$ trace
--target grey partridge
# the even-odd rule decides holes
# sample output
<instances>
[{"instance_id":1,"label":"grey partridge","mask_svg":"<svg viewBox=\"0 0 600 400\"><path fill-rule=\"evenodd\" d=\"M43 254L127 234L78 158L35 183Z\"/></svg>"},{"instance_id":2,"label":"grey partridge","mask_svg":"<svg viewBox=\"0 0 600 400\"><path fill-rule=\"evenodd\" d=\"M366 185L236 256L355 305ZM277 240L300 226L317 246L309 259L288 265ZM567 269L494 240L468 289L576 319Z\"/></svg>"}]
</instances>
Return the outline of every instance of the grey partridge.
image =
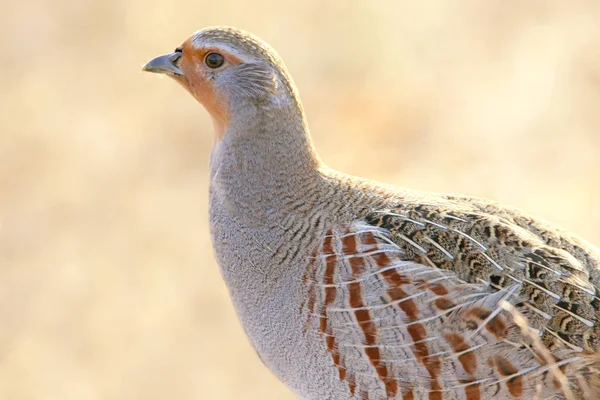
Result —
<instances>
[{"instance_id":1,"label":"grey partridge","mask_svg":"<svg viewBox=\"0 0 600 400\"><path fill-rule=\"evenodd\" d=\"M182 85L205 107L213 119L216 136L210 164L210 227L216 257L241 323L264 364L301 399L433 399L600 399L598 348L600 336L600 251L579 238L520 211L481 199L418 192L389 186L336 172L325 166L315 152L297 90L280 57L269 45L248 33L226 26L197 31L172 53L152 59L143 69L166 74Z\"/></svg>"}]
</instances>

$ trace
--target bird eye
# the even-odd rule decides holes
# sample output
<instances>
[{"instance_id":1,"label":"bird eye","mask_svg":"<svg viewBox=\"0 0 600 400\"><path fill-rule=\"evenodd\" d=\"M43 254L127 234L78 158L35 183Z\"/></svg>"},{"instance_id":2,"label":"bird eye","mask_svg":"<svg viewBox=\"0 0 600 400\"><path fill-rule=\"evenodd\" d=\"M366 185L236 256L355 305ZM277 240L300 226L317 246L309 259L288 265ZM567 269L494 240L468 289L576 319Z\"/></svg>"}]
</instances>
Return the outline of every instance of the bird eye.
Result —
<instances>
[{"instance_id":1,"label":"bird eye","mask_svg":"<svg viewBox=\"0 0 600 400\"><path fill-rule=\"evenodd\" d=\"M210 68L214 69L218 68L224 64L225 59L221 54L217 53L209 53L205 58L205 64Z\"/></svg>"}]
</instances>

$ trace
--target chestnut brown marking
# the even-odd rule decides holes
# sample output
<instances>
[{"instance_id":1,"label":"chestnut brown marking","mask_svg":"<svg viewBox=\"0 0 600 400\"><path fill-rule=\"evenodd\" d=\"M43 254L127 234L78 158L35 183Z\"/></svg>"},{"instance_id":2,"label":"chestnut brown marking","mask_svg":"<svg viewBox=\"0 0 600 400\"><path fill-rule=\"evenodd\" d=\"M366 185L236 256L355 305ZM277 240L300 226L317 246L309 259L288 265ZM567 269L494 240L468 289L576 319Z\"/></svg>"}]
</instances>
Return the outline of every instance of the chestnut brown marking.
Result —
<instances>
[{"instance_id":1,"label":"chestnut brown marking","mask_svg":"<svg viewBox=\"0 0 600 400\"><path fill-rule=\"evenodd\" d=\"M439 376L441 369L441 362L439 358L431 358L427 357L424 361L425 366L430 376L430 385L431 389L429 392L429 400L443 400L443 395L442 388L437 378Z\"/></svg>"},{"instance_id":2,"label":"chestnut brown marking","mask_svg":"<svg viewBox=\"0 0 600 400\"><path fill-rule=\"evenodd\" d=\"M345 254L349 255L356 254L357 252L357 247L356 236L354 235L350 235L345 237L342 239L342 253Z\"/></svg>"},{"instance_id":3,"label":"chestnut brown marking","mask_svg":"<svg viewBox=\"0 0 600 400\"><path fill-rule=\"evenodd\" d=\"M426 280L422 279L419 279L414 281L414 282L422 285L424 289L430 290L430 291L439 296L444 296L450 293L446 287L441 284L433 283L435 284L430 284Z\"/></svg>"},{"instance_id":4,"label":"chestnut brown marking","mask_svg":"<svg viewBox=\"0 0 600 400\"><path fill-rule=\"evenodd\" d=\"M429 392L429 397L428 395L429 400L443 400L443 394L442 390L441 385L440 386L436 379L435 381L432 381L431 386L432 388Z\"/></svg>"},{"instance_id":5,"label":"chestnut brown marking","mask_svg":"<svg viewBox=\"0 0 600 400\"><path fill-rule=\"evenodd\" d=\"M442 388L438 381L438 377L441 369L441 360L438 358L430 358L428 348L426 343L420 343L425 339L427 335L425 328L422 324L411 324L406 328L409 334L415 343L413 351L418 360L424 365L430 376L431 383L430 384L431 389L429 395L429 400L443 400L443 395ZM383 271L382 275L388 284L388 295L392 301L400 300L409 296L401 287L412 282L409 278L392 269ZM412 299L398 302L398 307L402 310L410 321L414 321L418 320L419 312L417 305ZM373 258L380 269L389 266L392 262L388 255L384 253L380 253L373 256ZM438 295L447 294L447 289L441 285L433 285L438 286L431 290ZM372 234L365 239L365 243L371 244L370 239L374 243L376 243ZM411 388L409 396L413 396ZM427 282L422 281L427 286ZM443 301L439 304L444 304Z\"/></svg>"},{"instance_id":6,"label":"chestnut brown marking","mask_svg":"<svg viewBox=\"0 0 600 400\"><path fill-rule=\"evenodd\" d=\"M457 353L463 352L469 350L471 347L466 343L461 335L454 333L449 333L444 335L446 339L450 344L454 352ZM476 358L475 354L472 352L467 352L458 356L459 361L463 367L463 368L469 375L473 375L477 367Z\"/></svg>"},{"instance_id":7,"label":"chestnut brown marking","mask_svg":"<svg viewBox=\"0 0 600 400\"><path fill-rule=\"evenodd\" d=\"M413 352L418 360L424 365L430 376L431 384L432 389L429 394L429 399L442 399L444 394L440 391L441 387L437 379L439 375L441 366L441 362L439 358L430 358L427 344L422 342L427 336L426 330L423 324L416 323L408 325L407 330L414 343L414 347ZM412 282L406 277L400 274L394 269L382 272L382 275L386 280L389 286L388 295L393 301L405 298L409 295L401 288L404 285ZM410 321L417 321L419 316L419 311L417 305L412 299L398 302L398 307L402 310Z\"/></svg>"},{"instance_id":8,"label":"chestnut brown marking","mask_svg":"<svg viewBox=\"0 0 600 400\"><path fill-rule=\"evenodd\" d=\"M330 305L334 302L336 295L336 286L327 286L325 289L325 301L321 310L321 318L327 320L326 309ZM324 284L329 285L333 284L333 277L334 271L336 264L336 256L332 255L327 257L326 262L326 271L324 275ZM326 326L321 325L321 329L322 333L326 333L322 330L327 328Z\"/></svg>"},{"instance_id":9,"label":"chestnut brown marking","mask_svg":"<svg viewBox=\"0 0 600 400\"><path fill-rule=\"evenodd\" d=\"M485 328L491 333L499 340L506 338L506 333L507 327L503 320L501 316L497 315L487 322ZM466 317L472 316L482 321L489 317L491 311L487 309L479 307L475 307L468 310L466 314Z\"/></svg>"},{"instance_id":10,"label":"chestnut brown marking","mask_svg":"<svg viewBox=\"0 0 600 400\"><path fill-rule=\"evenodd\" d=\"M429 285L429 290L430 290L435 294L441 296L443 296L449 294L449 292L446 288L446 287L441 284L432 284L434 285Z\"/></svg>"},{"instance_id":11,"label":"chestnut brown marking","mask_svg":"<svg viewBox=\"0 0 600 400\"><path fill-rule=\"evenodd\" d=\"M365 352L376 371L380 380L385 384L387 397L393 397L397 394L398 388L396 380L388 378L388 371L386 366L380 362L381 356L379 347L366 347ZM376 346L377 333L375 325L372 321L369 310L359 309L354 311L355 316L359 325L362 329L365 337L365 343L369 346ZM350 306L355 309L364 307L360 283L354 282L349 285L349 296Z\"/></svg>"},{"instance_id":12,"label":"chestnut brown marking","mask_svg":"<svg viewBox=\"0 0 600 400\"><path fill-rule=\"evenodd\" d=\"M435 300L434 301L434 306L440 310L447 310L451 308L456 306L456 304L452 301L446 298L442 297Z\"/></svg>"},{"instance_id":13,"label":"chestnut brown marking","mask_svg":"<svg viewBox=\"0 0 600 400\"><path fill-rule=\"evenodd\" d=\"M368 232L363 234L363 240L365 244L370 245L378 245L378 243L375 237L372 232Z\"/></svg>"},{"instance_id":14,"label":"chestnut brown marking","mask_svg":"<svg viewBox=\"0 0 600 400\"><path fill-rule=\"evenodd\" d=\"M328 350L331 354L334 365L339 366L339 353L337 349L336 350L335 338L332 336L327 336L326 338L326 342Z\"/></svg>"},{"instance_id":15,"label":"chestnut brown marking","mask_svg":"<svg viewBox=\"0 0 600 400\"><path fill-rule=\"evenodd\" d=\"M414 343L415 349L414 351L415 355L420 362L423 363L423 359L429 355L428 348L425 343L416 343L426 339L426 330L423 324L418 323L416 324L412 324L407 327L407 330L412 339Z\"/></svg>"},{"instance_id":16,"label":"chestnut brown marking","mask_svg":"<svg viewBox=\"0 0 600 400\"><path fill-rule=\"evenodd\" d=\"M382 276L387 280L389 288L388 294L392 301L403 299L409 295L403 290L401 286L411 282L408 278L400 274L395 270L392 269L382 272ZM405 301L401 301L398 305L400 308L407 316L410 321L415 321L418 317L418 309L415 302L411 299Z\"/></svg>"},{"instance_id":17,"label":"chestnut brown marking","mask_svg":"<svg viewBox=\"0 0 600 400\"><path fill-rule=\"evenodd\" d=\"M333 230L329 229L323 242L323 253L326 255L330 255L334 253L333 250Z\"/></svg>"},{"instance_id":18,"label":"chestnut brown marking","mask_svg":"<svg viewBox=\"0 0 600 400\"><path fill-rule=\"evenodd\" d=\"M355 277L359 277L365 270L365 266L364 259L362 258L358 258L354 257L349 259L349 262L352 270Z\"/></svg>"},{"instance_id":19,"label":"chestnut brown marking","mask_svg":"<svg viewBox=\"0 0 600 400\"><path fill-rule=\"evenodd\" d=\"M467 380L460 380L460 383L469 385L465 386L465 396L466 400L481 400L481 396L480 385L477 383L469 384L469 383L473 381Z\"/></svg>"},{"instance_id":20,"label":"chestnut brown marking","mask_svg":"<svg viewBox=\"0 0 600 400\"><path fill-rule=\"evenodd\" d=\"M407 391L402 394L402 400L413 400L415 399L412 386L411 388L410 386Z\"/></svg>"},{"instance_id":21,"label":"chestnut brown marking","mask_svg":"<svg viewBox=\"0 0 600 400\"><path fill-rule=\"evenodd\" d=\"M347 371L344 364L341 360L340 357L339 352L335 352L337 353L337 357L338 365L337 363L338 369L339 379L343 382L346 378Z\"/></svg>"},{"instance_id":22,"label":"chestnut brown marking","mask_svg":"<svg viewBox=\"0 0 600 400\"><path fill-rule=\"evenodd\" d=\"M320 332L326 334L326 343L328 351L332 358L333 364L338 368L338 372L341 380L345 377L345 369L340 366L340 355L335 342L335 338L331 330L328 325L327 308L329 306L335 301L336 295L336 286L329 286L325 288L325 300L320 312ZM323 243L323 253L328 255L325 260L326 262L326 269L323 275L323 283L326 285L332 285L334 281L334 276L337 258L333 250L333 232L330 228Z\"/></svg>"},{"instance_id":23,"label":"chestnut brown marking","mask_svg":"<svg viewBox=\"0 0 600 400\"><path fill-rule=\"evenodd\" d=\"M380 269L389 266L391 263L391 259L384 253L379 253L372 256L375 261L375 262Z\"/></svg>"},{"instance_id":24,"label":"chestnut brown marking","mask_svg":"<svg viewBox=\"0 0 600 400\"><path fill-rule=\"evenodd\" d=\"M510 361L505 358L497 355L490 358L492 365L494 365L499 374L504 377L509 376L516 374L518 370ZM509 392L513 397L519 397L523 395L523 376L516 376L506 381L506 385Z\"/></svg>"},{"instance_id":25,"label":"chestnut brown marking","mask_svg":"<svg viewBox=\"0 0 600 400\"><path fill-rule=\"evenodd\" d=\"M510 393L513 397L521 397L523 394L523 378L522 376L518 376L510 379L506 382L506 385Z\"/></svg>"},{"instance_id":26,"label":"chestnut brown marking","mask_svg":"<svg viewBox=\"0 0 600 400\"><path fill-rule=\"evenodd\" d=\"M351 396L354 396L355 394L356 388L356 384L354 375L350 375L352 374L348 375L347 380L346 380L348 385Z\"/></svg>"},{"instance_id":27,"label":"chestnut brown marking","mask_svg":"<svg viewBox=\"0 0 600 400\"><path fill-rule=\"evenodd\" d=\"M349 296L350 306L356 309L354 313L357 321L362 330L365 337L365 343L370 346L376 346L377 333L375 325L372 321L370 311L362 309L365 305L362 296L362 289L359 282L354 282L349 285ZM386 387L386 392L388 397L393 397L397 394L398 388L396 380L388 378L388 372L387 367L380 362L380 351L378 347L366 347L365 352L371 363L376 370L379 377ZM355 258L350 261L353 277L356 279L365 268L365 262L363 258Z\"/></svg>"}]
</instances>

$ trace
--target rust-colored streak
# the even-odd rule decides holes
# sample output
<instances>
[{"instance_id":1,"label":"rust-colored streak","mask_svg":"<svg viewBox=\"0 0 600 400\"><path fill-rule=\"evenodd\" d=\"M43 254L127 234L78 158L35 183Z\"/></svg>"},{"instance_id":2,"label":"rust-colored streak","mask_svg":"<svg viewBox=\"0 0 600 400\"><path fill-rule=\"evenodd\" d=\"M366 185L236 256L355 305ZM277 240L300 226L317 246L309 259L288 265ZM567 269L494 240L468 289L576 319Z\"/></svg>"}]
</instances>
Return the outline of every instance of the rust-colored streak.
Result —
<instances>
[{"instance_id":1,"label":"rust-colored streak","mask_svg":"<svg viewBox=\"0 0 600 400\"><path fill-rule=\"evenodd\" d=\"M325 289L325 300L320 313L320 332L326 335L326 341L327 349L332 358L333 364L337 367L340 380L344 380L346 374L346 370L341 364L339 351L336 345L335 337L328 324L327 308L335 302L336 294L336 286L327 286ZM323 283L326 285L332 285L334 281L335 268L337 263L337 258L333 249L333 243L332 230L327 231L327 236L323 242L323 252L326 256L325 261L325 271L323 275Z\"/></svg>"},{"instance_id":2,"label":"rust-colored streak","mask_svg":"<svg viewBox=\"0 0 600 400\"><path fill-rule=\"evenodd\" d=\"M328 351L331 355L333 362L336 367L339 367L339 363L340 359L339 353L336 347L335 338L332 336L327 336L326 341Z\"/></svg>"},{"instance_id":3,"label":"rust-colored streak","mask_svg":"<svg viewBox=\"0 0 600 400\"><path fill-rule=\"evenodd\" d=\"M424 325L420 323L409 324L407 330L414 343L414 347L413 352L418 360L424 365L430 376L430 383L429 400L443 400L443 395L442 388L438 381L438 377L441 369L441 360L437 357L433 358L429 356L429 351L427 345L423 340L428 336ZM411 280L405 276L401 275L394 269L382 271L382 275L386 280L388 284L388 295L392 301L399 300L398 306L405 314L410 321L417 321L419 318L419 310L417 304L411 299L404 300L408 295L402 286L411 282Z\"/></svg>"},{"instance_id":4,"label":"rust-colored streak","mask_svg":"<svg viewBox=\"0 0 600 400\"><path fill-rule=\"evenodd\" d=\"M345 254L351 255L352 254L356 254L357 250L356 236L354 235L347 235L349 236L345 236L342 240L342 252Z\"/></svg>"},{"instance_id":5,"label":"rust-colored streak","mask_svg":"<svg viewBox=\"0 0 600 400\"><path fill-rule=\"evenodd\" d=\"M487 322L485 328L491 333L499 340L502 340L506 337L507 333L506 334L507 327L501 316L497 315ZM472 316L482 321L489 317L491 311L487 309L479 307L474 307L469 310L466 315L467 317Z\"/></svg>"},{"instance_id":6,"label":"rust-colored streak","mask_svg":"<svg viewBox=\"0 0 600 400\"><path fill-rule=\"evenodd\" d=\"M344 364L340 359L339 352L336 351L337 358L337 362L339 378L342 382L343 381L346 379L347 372L346 368Z\"/></svg>"},{"instance_id":7,"label":"rust-colored streak","mask_svg":"<svg viewBox=\"0 0 600 400\"><path fill-rule=\"evenodd\" d=\"M465 387L465 399L468 400L481 400L481 395L480 386L478 383L474 383L470 384L471 380L460 380L460 383L464 384L468 384Z\"/></svg>"},{"instance_id":8,"label":"rust-colored streak","mask_svg":"<svg viewBox=\"0 0 600 400\"><path fill-rule=\"evenodd\" d=\"M491 333L499 340L503 340L506 336L506 332L507 328L506 325L500 316L494 316L486 325L486 329Z\"/></svg>"},{"instance_id":9,"label":"rust-colored streak","mask_svg":"<svg viewBox=\"0 0 600 400\"><path fill-rule=\"evenodd\" d=\"M376 344L377 332L376 327L371 318L370 311L363 309L365 306L362 295L362 289L360 283L354 282L349 285L349 298L350 306L355 309L354 313L357 321L363 332L366 344L372 347L366 347L365 352L371 363L375 369L380 379L384 384L386 388L387 397L394 397L398 391L398 386L396 380L389 378L387 367L381 363L380 351ZM358 257L355 264L351 263L352 273L355 278L361 273L364 268L364 259Z\"/></svg>"},{"instance_id":10,"label":"rust-colored streak","mask_svg":"<svg viewBox=\"0 0 600 400\"><path fill-rule=\"evenodd\" d=\"M353 257L349 258L349 261L353 277L357 278L364 272L365 268L365 262L364 258L359 256L360 257ZM355 239L355 235L344 237L343 246L343 250L345 255L352 255L356 254L357 250L356 237Z\"/></svg>"},{"instance_id":11,"label":"rust-colored streak","mask_svg":"<svg viewBox=\"0 0 600 400\"><path fill-rule=\"evenodd\" d=\"M349 374L346 381L348 385L349 391L352 397L355 395L356 388L356 384L354 375Z\"/></svg>"},{"instance_id":12,"label":"rust-colored streak","mask_svg":"<svg viewBox=\"0 0 600 400\"><path fill-rule=\"evenodd\" d=\"M327 317L325 314L326 311L324 310L324 306L319 319L319 331L324 334L328 333L327 332Z\"/></svg>"},{"instance_id":13,"label":"rust-colored streak","mask_svg":"<svg viewBox=\"0 0 600 400\"><path fill-rule=\"evenodd\" d=\"M423 363L424 358L429 356L429 352L426 343L421 342L426 338L426 330L422 323L416 323L408 326L407 330L412 339L414 343L415 349L414 353L418 360Z\"/></svg>"},{"instance_id":14,"label":"rust-colored streak","mask_svg":"<svg viewBox=\"0 0 600 400\"><path fill-rule=\"evenodd\" d=\"M325 288L325 300L320 313L320 329L321 333L328 333L327 322L327 307L332 304L335 300L336 294L336 286L329 286ZM333 284L333 277L336 264L336 255L331 255L326 257L326 270L323 276L323 280L324 284L329 285Z\"/></svg>"},{"instance_id":15,"label":"rust-colored streak","mask_svg":"<svg viewBox=\"0 0 600 400\"><path fill-rule=\"evenodd\" d=\"M405 313L411 321L417 320L418 312L418 308L415 302L411 299L407 300L405 300L398 303L399 306Z\"/></svg>"},{"instance_id":16,"label":"rust-colored streak","mask_svg":"<svg viewBox=\"0 0 600 400\"><path fill-rule=\"evenodd\" d=\"M429 392L429 400L443 400L443 393L442 388L438 380L439 375L441 370L441 360L438 358L432 358L428 357L424 360L424 364L430 376L430 385L431 389Z\"/></svg>"},{"instance_id":17,"label":"rust-colored streak","mask_svg":"<svg viewBox=\"0 0 600 400\"><path fill-rule=\"evenodd\" d=\"M433 301L434 306L440 310L447 310L451 308L456 306L456 304L452 301L446 298L442 297L437 299Z\"/></svg>"},{"instance_id":18,"label":"rust-colored streak","mask_svg":"<svg viewBox=\"0 0 600 400\"><path fill-rule=\"evenodd\" d=\"M506 325L503 320L501 316L497 315L485 323L485 329L492 334L499 340L506 338ZM479 307L475 307L470 309L467 313L467 317L472 316L482 321L491 315L491 311L485 308Z\"/></svg>"},{"instance_id":19,"label":"rust-colored streak","mask_svg":"<svg viewBox=\"0 0 600 400\"><path fill-rule=\"evenodd\" d=\"M365 269L365 265L364 260L363 258L353 257L349 259L349 261L350 265L353 272L354 272L354 276L360 276Z\"/></svg>"},{"instance_id":20,"label":"rust-colored streak","mask_svg":"<svg viewBox=\"0 0 600 400\"><path fill-rule=\"evenodd\" d=\"M378 245L378 243L375 237L372 232L367 232L362 235L363 239L363 243L369 245Z\"/></svg>"},{"instance_id":21,"label":"rust-colored streak","mask_svg":"<svg viewBox=\"0 0 600 400\"><path fill-rule=\"evenodd\" d=\"M429 400L443 400L443 392L439 391L442 389L437 389L433 390L430 390L429 393L429 397L428 395Z\"/></svg>"},{"instance_id":22,"label":"rust-colored streak","mask_svg":"<svg viewBox=\"0 0 600 400\"><path fill-rule=\"evenodd\" d=\"M441 296L447 295L449 292L446 287L441 284L432 284L434 285L429 285L429 290L430 290L435 294Z\"/></svg>"},{"instance_id":23,"label":"rust-colored streak","mask_svg":"<svg viewBox=\"0 0 600 400\"><path fill-rule=\"evenodd\" d=\"M388 270L382 272L382 276L387 280L390 288L393 289L400 289L404 293L405 293L401 286L412 283L412 280L408 276L399 274L396 270Z\"/></svg>"},{"instance_id":24,"label":"rust-colored streak","mask_svg":"<svg viewBox=\"0 0 600 400\"><path fill-rule=\"evenodd\" d=\"M376 341L377 335L376 329L374 325L371 320L369 311L365 310L356 310L355 315L365 337L365 342L369 345L374 345Z\"/></svg>"},{"instance_id":25,"label":"rust-colored streak","mask_svg":"<svg viewBox=\"0 0 600 400\"><path fill-rule=\"evenodd\" d=\"M518 370L514 364L505 358L501 356L494 356L490 360L500 375L505 377L517 374ZM523 376L516 376L506 381L506 385L509 392L513 397L521 397L523 394Z\"/></svg>"},{"instance_id":26,"label":"rust-colored streak","mask_svg":"<svg viewBox=\"0 0 600 400\"><path fill-rule=\"evenodd\" d=\"M407 390L403 392L402 396L402 400L414 400L415 398L413 390L413 388L409 386Z\"/></svg>"},{"instance_id":27,"label":"rust-colored streak","mask_svg":"<svg viewBox=\"0 0 600 400\"><path fill-rule=\"evenodd\" d=\"M443 394L441 386L437 380L437 379L431 381L431 388L433 388L429 391L428 398L430 400L443 400Z\"/></svg>"},{"instance_id":28,"label":"rust-colored streak","mask_svg":"<svg viewBox=\"0 0 600 400\"><path fill-rule=\"evenodd\" d=\"M440 400L443 398L443 394L441 386L438 381L438 377L441 369L441 360L435 356L435 358L429 357L429 351L426 343L422 342L426 338L427 334L424 324L416 323L408 326L407 330L414 343L414 348L413 352L415 356L425 367L430 377L430 385L431 389L429 393L429 400Z\"/></svg>"},{"instance_id":29,"label":"rust-colored streak","mask_svg":"<svg viewBox=\"0 0 600 400\"><path fill-rule=\"evenodd\" d=\"M461 364L463 368L469 375L473 375L477 367L476 358L475 354L472 352L467 352L471 347L466 343L461 335L454 333L449 333L444 335L446 339L450 344L452 348L455 353L466 352L458 356L458 359Z\"/></svg>"},{"instance_id":30,"label":"rust-colored streak","mask_svg":"<svg viewBox=\"0 0 600 400\"><path fill-rule=\"evenodd\" d=\"M506 385L510 393L513 397L521 397L523 394L523 378L522 376L518 376L507 380Z\"/></svg>"},{"instance_id":31,"label":"rust-colored streak","mask_svg":"<svg viewBox=\"0 0 600 400\"><path fill-rule=\"evenodd\" d=\"M336 256L335 255L331 256L328 256L326 260L326 271L324 275L324 285L332 285L334 282L333 276L336 264ZM335 300L336 290L336 286L329 286L325 288L325 293L326 297L325 301L327 305L331 304Z\"/></svg>"},{"instance_id":32,"label":"rust-colored streak","mask_svg":"<svg viewBox=\"0 0 600 400\"><path fill-rule=\"evenodd\" d=\"M387 280L389 288L388 294L392 301L400 300L405 298L409 295L401 288L405 284L410 283L410 280L406 277L399 274L396 270L390 269L382 272L382 276ZM418 308L416 304L412 299L399 301L398 305L400 308L407 316L410 321L414 321L418 319Z\"/></svg>"},{"instance_id":33,"label":"rust-colored streak","mask_svg":"<svg viewBox=\"0 0 600 400\"><path fill-rule=\"evenodd\" d=\"M333 230L329 229L323 242L323 253L326 255L333 254Z\"/></svg>"},{"instance_id":34,"label":"rust-colored streak","mask_svg":"<svg viewBox=\"0 0 600 400\"><path fill-rule=\"evenodd\" d=\"M387 254L383 253L377 253L372 256L375 261L376 264L380 269L388 266L391 264L391 260Z\"/></svg>"}]
</instances>

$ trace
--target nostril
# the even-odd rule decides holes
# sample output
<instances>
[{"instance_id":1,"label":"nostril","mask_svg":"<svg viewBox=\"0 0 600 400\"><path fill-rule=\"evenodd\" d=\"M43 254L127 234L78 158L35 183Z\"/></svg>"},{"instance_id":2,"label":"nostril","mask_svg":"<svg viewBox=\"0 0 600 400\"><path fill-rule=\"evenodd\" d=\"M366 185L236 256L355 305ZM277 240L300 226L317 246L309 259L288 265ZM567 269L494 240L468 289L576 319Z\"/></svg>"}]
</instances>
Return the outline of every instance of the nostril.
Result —
<instances>
[{"instance_id":1,"label":"nostril","mask_svg":"<svg viewBox=\"0 0 600 400\"><path fill-rule=\"evenodd\" d=\"M174 66L179 67L179 63L181 59L182 53L177 51L173 53L173 54L170 58L170 60Z\"/></svg>"}]
</instances>

